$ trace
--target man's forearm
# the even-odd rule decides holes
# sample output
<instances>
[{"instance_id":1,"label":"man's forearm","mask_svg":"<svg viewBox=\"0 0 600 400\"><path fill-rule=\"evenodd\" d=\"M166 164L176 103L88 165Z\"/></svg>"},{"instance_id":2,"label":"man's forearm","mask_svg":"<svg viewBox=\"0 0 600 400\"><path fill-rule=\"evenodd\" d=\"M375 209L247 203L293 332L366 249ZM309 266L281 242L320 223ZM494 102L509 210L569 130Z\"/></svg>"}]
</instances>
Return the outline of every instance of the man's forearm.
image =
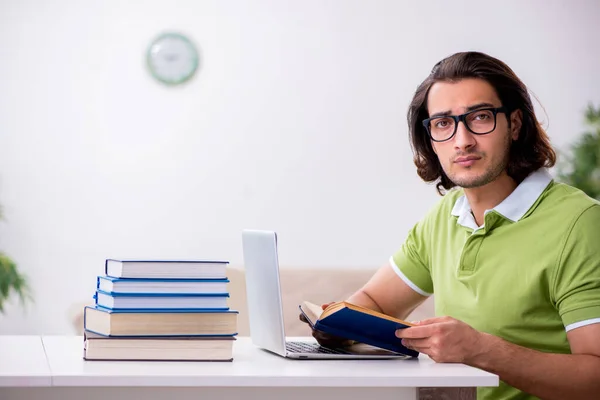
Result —
<instances>
[{"instance_id":1,"label":"man's forearm","mask_svg":"<svg viewBox=\"0 0 600 400\"><path fill-rule=\"evenodd\" d=\"M587 399L594 398L600 394L600 357L590 355L576 354L578 355L544 353L526 348L510 343L492 335L484 334L481 347L487 349L464 362L465 363L496 374L506 383L523 391L544 399Z\"/></svg>"}]
</instances>

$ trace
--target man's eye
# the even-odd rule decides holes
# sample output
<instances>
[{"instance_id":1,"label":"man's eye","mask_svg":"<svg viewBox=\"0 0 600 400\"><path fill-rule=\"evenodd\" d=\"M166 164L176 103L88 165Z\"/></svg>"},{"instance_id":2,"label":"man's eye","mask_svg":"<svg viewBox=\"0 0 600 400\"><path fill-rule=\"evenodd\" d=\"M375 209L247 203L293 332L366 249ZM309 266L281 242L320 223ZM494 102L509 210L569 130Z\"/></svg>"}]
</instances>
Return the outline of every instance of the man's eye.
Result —
<instances>
[{"instance_id":1,"label":"man's eye","mask_svg":"<svg viewBox=\"0 0 600 400\"><path fill-rule=\"evenodd\" d=\"M475 114L474 118L475 120L484 121L492 117L486 112L481 112L483 113L479 113Z\"/></svg>"},{"instance_id":2,"label":"man's eye","mask_svg":"<svg viewBox=\"0 0 600 400\"><path fill-rule=\"evenodd\" d=\"M439 120L435 122L435 127L440 128L447 128L450 124L448 120Z\"/></svg>"}]
</instances>

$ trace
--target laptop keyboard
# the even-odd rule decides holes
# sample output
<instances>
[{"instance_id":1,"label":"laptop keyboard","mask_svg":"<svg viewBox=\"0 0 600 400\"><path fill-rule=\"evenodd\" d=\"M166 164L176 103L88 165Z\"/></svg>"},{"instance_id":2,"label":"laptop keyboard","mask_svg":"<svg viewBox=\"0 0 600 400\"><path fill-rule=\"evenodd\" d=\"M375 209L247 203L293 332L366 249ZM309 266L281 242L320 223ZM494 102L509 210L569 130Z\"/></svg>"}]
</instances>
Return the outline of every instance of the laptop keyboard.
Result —
<instances>
[{"instance_id":1,"label":"laptop keyboard","mask_svg":"<svg viewBox=\"0 0 600 400\"><path fill-rule=\"evenodd\" d=\"M303 353L326 354L351 354L347 351L342 349L332 349L320 346L319 344L315 343L298 342L292 341L286 341L286 351L293 353Z\"/></svg>"}]
</instances>

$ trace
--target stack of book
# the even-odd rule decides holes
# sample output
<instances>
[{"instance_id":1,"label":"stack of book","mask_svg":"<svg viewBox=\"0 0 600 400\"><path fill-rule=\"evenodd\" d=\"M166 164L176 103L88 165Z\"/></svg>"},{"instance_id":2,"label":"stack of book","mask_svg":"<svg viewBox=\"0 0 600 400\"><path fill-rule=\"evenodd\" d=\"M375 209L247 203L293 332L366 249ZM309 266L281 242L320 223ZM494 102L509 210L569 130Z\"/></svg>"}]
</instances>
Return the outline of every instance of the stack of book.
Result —
<instances>
[{"instance_id":1,"label":"stack of book","mask_svg":"<svg viewBox=\"0 0 600 400\"><path fill-rule=\"evenodd\" d=\"M108 259L105 263L105 275L98 277L95 304L84 308L84 359L91 360L231 361L233 344L237 330L237 311L229 310L226 269L228 261L175 261L119 260Z\"/></svg>"}]
</instances>

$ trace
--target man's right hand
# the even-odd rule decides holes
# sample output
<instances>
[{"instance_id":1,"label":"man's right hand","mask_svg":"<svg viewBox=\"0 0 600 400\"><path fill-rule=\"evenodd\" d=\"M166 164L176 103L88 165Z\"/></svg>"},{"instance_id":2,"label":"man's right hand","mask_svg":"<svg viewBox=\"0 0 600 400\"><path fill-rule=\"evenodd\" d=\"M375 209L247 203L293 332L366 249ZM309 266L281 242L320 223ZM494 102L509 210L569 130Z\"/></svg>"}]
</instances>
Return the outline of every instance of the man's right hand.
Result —
<instances>
[{"instance_id":1,"label":"man's right hand","mask_svg":"<svg viewBox=\"0 0 600 400\"><path fill-rule=\"evenodd\" d=\"M355 343L354 341L341 337L325 333L325 332L314 329L312 329L312 335L322 347L335 348L346 347L350 346ZM305 316L301 313L298 318L303 322L309 324ZM323 310L327 308L331 303L321 305Z\"/></svg>"}]
</instances>

